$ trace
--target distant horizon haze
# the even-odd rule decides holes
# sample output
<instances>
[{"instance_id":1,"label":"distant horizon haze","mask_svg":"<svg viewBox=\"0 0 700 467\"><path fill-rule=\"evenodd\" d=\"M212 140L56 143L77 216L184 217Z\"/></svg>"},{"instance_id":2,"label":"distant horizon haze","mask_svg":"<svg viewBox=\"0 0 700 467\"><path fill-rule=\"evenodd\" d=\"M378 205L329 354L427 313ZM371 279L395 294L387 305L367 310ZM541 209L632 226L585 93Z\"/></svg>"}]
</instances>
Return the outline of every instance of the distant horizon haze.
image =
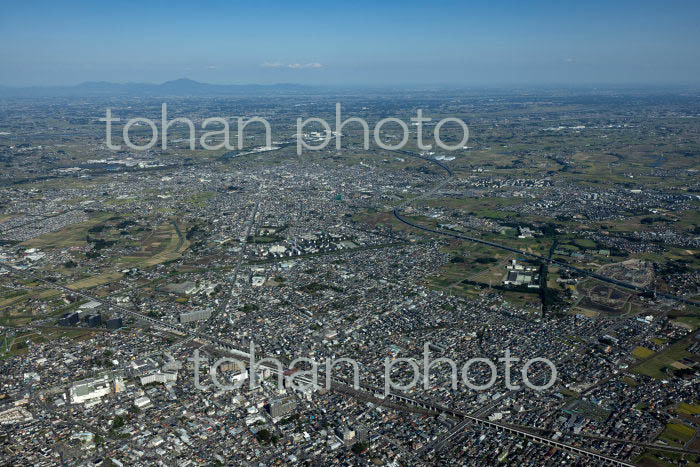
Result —
<instances>
[{"instance_id":1,"label":"distant horizon haze","mask_svg":"<svg viewBox=\"0 0 700 467\"><path fill-rule=\"evenodd\" d=\"M334 89L386 89L390 88L403 89L446 89L450 90L471 89L517 90L540 89L669 89L687 88L700 89L700 83L658 83L630 82L610 83L602 82L580 83L551 82L533 83L519 83L497 82L464 84L460 83L444 82L366 83L314 83L292 82L211 82L195 80L187 77L182 77L163 81L130 80L126 81L92 80L87 80L66 84L28 85L16 85L0 83L0 89L7 91L30 90L43 90L50 91L56 89L66 90L73 89L83 89L90 90L146 87L151 88L176 89L203 88L265 88Z\"/></svg>"}]
</instances>

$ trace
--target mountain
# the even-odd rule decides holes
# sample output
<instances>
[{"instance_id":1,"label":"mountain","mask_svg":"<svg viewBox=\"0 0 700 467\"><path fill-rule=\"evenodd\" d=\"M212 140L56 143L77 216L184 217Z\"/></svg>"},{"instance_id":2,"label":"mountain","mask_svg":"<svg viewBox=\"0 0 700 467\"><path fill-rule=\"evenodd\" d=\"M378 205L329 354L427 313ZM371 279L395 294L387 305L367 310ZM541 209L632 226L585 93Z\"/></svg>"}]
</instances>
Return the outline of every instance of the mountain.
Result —
<instances>
[{"instance_id":1,"label":"mountain","mask_svg":"<svg viewBox=\"0 0 700 467\"><path fill-rule=\"evenodd\" d=\"M285 83L268 85L247 84L241 85L224 85L204 83L182 78L158 84L146 83L115 83L103 81L91 81L72 86L18 87L0 86L0 97L82 97L101 96L105 97L116 96L206 96L215 96L257 94L292 93L307 91L314 88L309 86Z\"/></svg>"}]
</instances>

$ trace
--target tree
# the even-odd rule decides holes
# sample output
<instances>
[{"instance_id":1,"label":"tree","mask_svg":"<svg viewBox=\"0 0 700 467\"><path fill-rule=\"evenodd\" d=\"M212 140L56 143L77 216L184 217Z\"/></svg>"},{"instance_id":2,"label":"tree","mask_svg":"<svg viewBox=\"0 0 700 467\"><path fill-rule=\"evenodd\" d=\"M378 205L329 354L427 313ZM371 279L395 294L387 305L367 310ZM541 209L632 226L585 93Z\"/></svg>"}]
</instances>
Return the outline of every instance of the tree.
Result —
<instances>
[{"instance_id":1,"label":"tree","mask_svg":"<svg viewBox=\"0 0 700 467\"><path fill-rule=\"evenodd\" d=\"M262 444L272 443L275 444L278 440L278 438L267 429L262 429L257 432L256 437Z\"/></svg>"},{"instance_id":2,"label":"tree","mask_svg":"<svg viewBox=\"0 0 700 467\"><path fill-rule=\"evenodd\" d=\"M125 423L123 417L119 416L116 416L113 422L113 429L118 429L124 426Z\"/></svg>"},{"instance_id":3,"label":"tree","mask_svg":"<svg viewBox=\"0 0 700 467\"><path fill-rule=\"evenodd\" d=\"M369 448L369 444L366 442L357 442L359 443L355 443L352 447L352 451L356 454L358 455L363 453L364 452Z\"/></svg>"}]
</instances>

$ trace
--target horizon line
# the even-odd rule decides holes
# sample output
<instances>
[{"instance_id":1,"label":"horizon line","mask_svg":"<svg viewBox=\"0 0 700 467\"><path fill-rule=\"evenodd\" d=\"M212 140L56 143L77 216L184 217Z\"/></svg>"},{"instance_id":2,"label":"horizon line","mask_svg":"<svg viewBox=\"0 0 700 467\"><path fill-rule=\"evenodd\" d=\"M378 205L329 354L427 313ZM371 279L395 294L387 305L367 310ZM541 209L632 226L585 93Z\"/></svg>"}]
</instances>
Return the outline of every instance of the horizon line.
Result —
<instances>
[{"instance_id":1,"label":"horizon line","mask_svg":"<svg viewBox=\"0 0 700 467\"><path fill-rule=\"evenodd\" d=\"M561 88L589 88L593 87L614 88L679 88L700 87L700 82L694 83L670 82L616 82L612 81L568 83L556 82L523 82L519 83L511 82L471 83L437 82L428 83L422 82L354 83L314 83L292 82L267 82L217 83L200 81L186 77L181 77L160 82L146 81L124 81L90 80L82 81L70 84L31 84L21 85L0 83L0 87L11 89L25 89L32 88L36 89L69 88L93 84L114 85L122 86L133 85L159 86L179 82L185 82L196 85L217 86L258 86L262 87L283 86L318 87L339 88L337 87L356 88L423 87L444 88L538 88L542 87Z\"/></svg>"}]
</instances>

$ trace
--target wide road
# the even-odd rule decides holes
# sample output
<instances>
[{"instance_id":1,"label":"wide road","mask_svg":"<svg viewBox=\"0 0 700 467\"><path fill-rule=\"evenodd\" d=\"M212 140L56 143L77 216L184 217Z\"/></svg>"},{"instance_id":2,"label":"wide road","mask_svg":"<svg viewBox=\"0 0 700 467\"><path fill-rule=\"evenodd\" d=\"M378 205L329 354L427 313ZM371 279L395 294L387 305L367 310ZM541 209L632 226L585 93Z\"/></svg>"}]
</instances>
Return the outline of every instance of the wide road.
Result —
<instances>
[{"instance_id":1,"label":"wide road","mask_svg":"<svg viewBox=\"0 0 700 467\"><path fill-rule=\"evenodd\" d=\"M248 223L244 234L241 239L241 245L238 254L235 267L233 274L229 277L228 281L230 285L225 297L221 301L218 307L216 307L210 318L199 325L197 329L198 332L204 332L209 325L213 324L217 316L223 312L226 312L229 304L234 295L234 290L238 276L239 275L245 253L248 243L248 238L255 223L256 216L259 210L260 201L258 199L252 210L252 214Z\"/></svg>"}]
</instances>

